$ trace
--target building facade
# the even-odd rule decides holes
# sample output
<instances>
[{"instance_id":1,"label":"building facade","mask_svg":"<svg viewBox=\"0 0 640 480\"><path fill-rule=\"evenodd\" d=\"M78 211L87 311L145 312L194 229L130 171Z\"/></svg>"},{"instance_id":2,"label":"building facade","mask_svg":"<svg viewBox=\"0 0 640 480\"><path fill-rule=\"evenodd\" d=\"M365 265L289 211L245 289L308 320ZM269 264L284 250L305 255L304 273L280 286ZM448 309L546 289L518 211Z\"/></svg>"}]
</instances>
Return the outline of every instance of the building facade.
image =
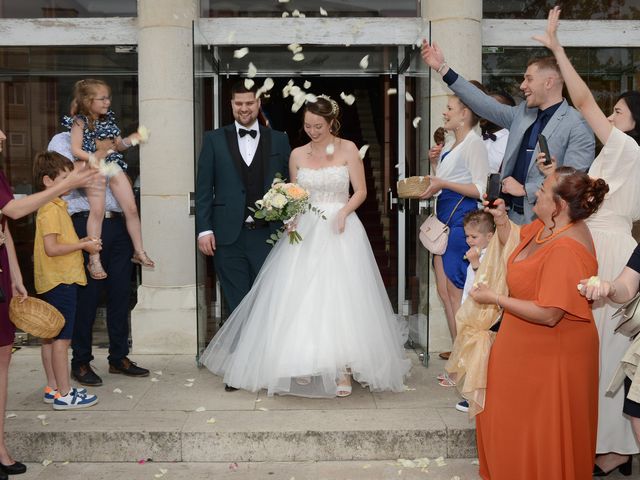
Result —
<instances>
[{"instance_id":1,"label":"building facade","mask_svg":"<svg viewBox=\"0 0 640 480\"><path fill-rule=\"evenodd\" d=\"M133 131L140 122L151 130L151 142L127 154L131 177L139 188L145 246L158 266L132 278L132 337L134 353L199 353L227 313L210 266L196 250L192 200L196 160L203 131L230 122L229 87L237 79L247 75L250 61L257 68L256 83L272 77L275 86L264 100L264 113L274 128L287 131L293 145L302 143L300 116L291 112L291 99L282 98L281 89L290 79L314 93L327 93L338 100L341 93L355 95L353 105L342 102L344 136L370 148L365 160L369 199L358 212L366 227L388 292L399 314L409 316L414 343L434 351L448 348L448 332L425 251L418 245L416 231L428 209L427 204L395 198L395 181L406 176L428 173L426 157L433 131L439 126L448 91L439 78L432 78L420 61L418 45L423 37L440 43L450 65L467 78L481 79L490 90L502 89L519 98L518 87L528 58L543 51L530 37L544 29L548 2L544 0L398 0L391 2L360 0L307 1L189 0L36 0L29 2L0 0L0 127L9 137L2 164L16 194L31 194L31 167L34 154L46 146L50 137L61 130L60 117L68 112L72 83L82 78L102 78L113 88L113 108L125 133ZM560 36L581 75L585 77L605 111L610 111L619 92L637 88L640 75L640 0L565 2ZM32 279L33 217L13 224L24 278ZM304 58L296 62L288 45L300 44ZM245 46L249 55L237 59L233 51Z\"/></svg>"}]
</instances>

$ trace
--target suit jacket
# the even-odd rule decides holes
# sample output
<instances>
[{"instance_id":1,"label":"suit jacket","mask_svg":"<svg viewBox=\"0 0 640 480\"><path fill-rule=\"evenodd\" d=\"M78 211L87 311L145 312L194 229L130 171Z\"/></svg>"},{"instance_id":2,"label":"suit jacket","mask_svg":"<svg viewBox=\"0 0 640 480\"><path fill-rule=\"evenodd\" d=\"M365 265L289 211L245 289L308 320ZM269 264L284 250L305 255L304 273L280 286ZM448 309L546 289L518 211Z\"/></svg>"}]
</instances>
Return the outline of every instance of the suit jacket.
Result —
<instances>
[{"instance_id":1,"label":"suit jacket","mask_svg":"<svg viewBox=\"0 0 640 480\"><path fill-rule=\"evenodd\" d=\"M512 175L525 132L536 121L538 108L528 108L525 101L514 107L502 104L481 91L459 75L457 80L449 86L462 101L478 115L510 130L502 166L502 179ZM580 114L564 100L561 105L550 119L542 132L547 138L550 152L557 160L557 166L567 165L586 172L595 158L595 139L592 131ZM524 215L526 223L531 222L535 216L531 209L536 201L535 194L543 182L544 177L536 165L535 159L539 151L536 145L529 167L525 183Z\"/></svg>"},{"instance_id":2,"label":"suit jacket","mask_svg":"<svg viewBox=\"0 0 640 480\"><path fill-rule=\"evenodd\" d=\"M246 192L242 177L241 169L244 162L239 149L235 124L231 124L205 133L198 163L196 186L196 233L213 230L217 245L229 245L237 240L245 220ZM287 177L290 149L287 134L260 126L260 139L259 146L264 164L264 193L269 189L276 173L280 173L283 177Z\"/></svg>"}]
</instances>

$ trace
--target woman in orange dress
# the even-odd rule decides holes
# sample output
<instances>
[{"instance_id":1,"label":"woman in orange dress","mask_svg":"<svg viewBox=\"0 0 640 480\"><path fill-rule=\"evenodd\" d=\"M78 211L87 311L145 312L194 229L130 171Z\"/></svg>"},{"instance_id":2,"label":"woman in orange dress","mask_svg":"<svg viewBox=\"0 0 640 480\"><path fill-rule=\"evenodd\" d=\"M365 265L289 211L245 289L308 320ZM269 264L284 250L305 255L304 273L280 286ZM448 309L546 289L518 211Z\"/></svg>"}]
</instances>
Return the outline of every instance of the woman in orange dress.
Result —
<instances>
[{"instance_id":1,"label":"woman in orange dress","mask_svg":"<svg viewBox=\"0 0 640 480\"><path fill-rule=\"evenodd\" d=\"M470 293L476 302L483 304L494 303L504 309L504 316L489 359L485 410L477 416L477 436L481 478L488 480L582 480L591 478L596 440L598 384L598 336L588 301L580 295L577 286L580 280L597 274L597 263L591 235L583 220L596 211L609 188L602 179L595 180L569 167L562 167L547 178L538 193L534 211L539 218L519 231L521 241L509 258L507 266L508 296L498 295L483 284L476 285ZM507 218L503 202L498 202L497 208L488 210L493 214L500 240L504 243L515 226Z\"/></svg>"}]
</instances>

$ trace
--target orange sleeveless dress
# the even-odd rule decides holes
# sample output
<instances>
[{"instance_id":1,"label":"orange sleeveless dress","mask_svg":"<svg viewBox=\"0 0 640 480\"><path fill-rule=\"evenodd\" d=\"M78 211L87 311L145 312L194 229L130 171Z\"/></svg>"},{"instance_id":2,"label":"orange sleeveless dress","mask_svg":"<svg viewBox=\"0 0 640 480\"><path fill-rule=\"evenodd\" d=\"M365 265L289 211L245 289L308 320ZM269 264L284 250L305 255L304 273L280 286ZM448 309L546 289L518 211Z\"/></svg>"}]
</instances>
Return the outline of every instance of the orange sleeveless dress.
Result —
<instances>
[{"instance_id":1,"label":"orange sleeveless dress","mask_svg":"<svg viewBox=\"0 0 640 480\"><path fill-rule=\"evenodd\" d=\"M521 242L509 259L507 270L507 283L512 297L536 302L540 306L552 306L565 310L565 315L554 328L528 322L510 313L505 313L489 358L485 410L476 417L480 476L486 480L583 480L591 479L596 445L598 387L598 336L589 304L577 291L578 280L598 274L596 257L574 239L563 237L550 241L525 260L514 262L514 258L535 236L543 224L537 220L521 229Z\"/></svg>"}]
</instances>

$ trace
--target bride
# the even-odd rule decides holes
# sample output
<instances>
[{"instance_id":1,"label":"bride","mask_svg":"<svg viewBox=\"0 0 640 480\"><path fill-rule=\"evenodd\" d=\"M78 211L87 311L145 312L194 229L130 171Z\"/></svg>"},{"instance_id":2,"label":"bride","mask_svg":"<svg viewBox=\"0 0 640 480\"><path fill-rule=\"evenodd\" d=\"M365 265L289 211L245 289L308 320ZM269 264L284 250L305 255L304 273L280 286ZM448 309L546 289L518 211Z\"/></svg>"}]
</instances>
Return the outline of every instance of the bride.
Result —
<instances>
[{"instance_id":1,"label":"bride","mask_svg":"<svg viewBox=\"0 0 640 480\"><path fill-rule=\"evenodd\" d=\"M317 102L307 103L304 112L304 129L311 141L292 152L289 163L290 179L309 191L312 205L324 212L324 218L311 212L299 216L296 228L304 240L297 244L290 244L285 234L268 256L252 288L212 340L201 357L201 363L215 374L223 377L226 385L251 391L267 389L268 395L289 394L310 397L343 397L351 394L351 378L374 391L389 390L399 392L404 391L404 377L410 369L410 360L404 356L402 326L393 311L362 224L354 212L367 197L363 163L353 142L339 138L339 106L327 97L318 97ZM354 193L349 197L350 184Z\"/></svg>"}]
</instances>

